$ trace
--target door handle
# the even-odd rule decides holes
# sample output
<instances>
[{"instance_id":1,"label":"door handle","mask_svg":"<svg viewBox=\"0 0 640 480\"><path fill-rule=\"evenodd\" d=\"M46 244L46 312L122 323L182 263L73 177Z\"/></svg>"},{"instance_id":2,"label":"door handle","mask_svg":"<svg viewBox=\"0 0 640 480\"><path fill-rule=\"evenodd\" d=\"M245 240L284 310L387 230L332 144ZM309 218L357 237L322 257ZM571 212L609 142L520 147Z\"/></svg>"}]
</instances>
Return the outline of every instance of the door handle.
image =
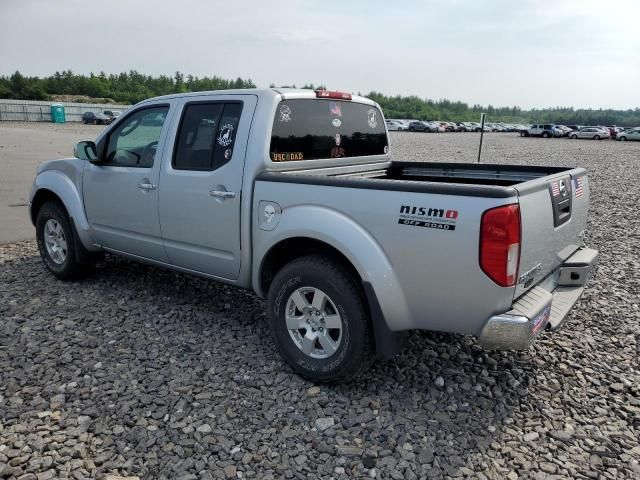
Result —
<instances>
[{"instance_id":1,"label":"door handle","mask_svg":"<svg viewBox=\"0 0 640 480\"><path fill-rule=\"evenodd\" d=\"M144 181L139 183L138 182L137 186L139 189L147 191L154 190L156 189L156 185L152 184L153 183L145 182Z\"/></svg>"},{"instance_id":2,"label":"door handle","mask_svg":"<svg viewBox=\"0 0 640 480\"><path fill-rule=\"evenodd\" d=\"M236 194L235 192L223 190L210 190L209 193L210 196L215 197L226 199L227 198L235 198Z\"/></svg>"}]
</instances>

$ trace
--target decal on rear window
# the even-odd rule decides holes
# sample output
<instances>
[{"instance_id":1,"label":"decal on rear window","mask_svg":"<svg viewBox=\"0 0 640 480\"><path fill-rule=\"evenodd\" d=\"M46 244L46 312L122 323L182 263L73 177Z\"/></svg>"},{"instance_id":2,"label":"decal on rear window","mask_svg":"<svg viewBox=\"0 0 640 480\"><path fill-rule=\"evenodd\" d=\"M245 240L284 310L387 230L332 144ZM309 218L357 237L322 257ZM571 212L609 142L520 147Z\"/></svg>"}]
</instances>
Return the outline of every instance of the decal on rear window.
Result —
<instances>
[{"instance_id":1,"label":"decal on rear window","mask_svg":"<svg viewBox=\"0 0 640 480\"><path fill-rule=\"evenodd\" d=\"M273 162L289 161L293 161L304 160L303 152L287 152L285 153L272 153L271 157Z\"/></svg>"},{"instance_id":2,"label":"decal on rear window","mask_svg":"<svg viewBox=\"0 0 640 480\"><path fill-rule=\"evenodd\" d=\"M291 110L288 105L284 104L282 104L279 109L280 115L280 119L279 117L280 122L287 122L291 121Z\"/></svg>"},{"instance_id":3,"label":"decal on rear window","mask_svg":"<svg viewBox=\"0 0 640 480\"><path fill-rule=\"evenodd\" d=\"M281 102L275 110L269 156L274 161L310 160L380 155L386 154L388 150L388 140L382 114L379 109L369 104L339 100L314 99L292 99Z\"/></svg>"}]
</instances>

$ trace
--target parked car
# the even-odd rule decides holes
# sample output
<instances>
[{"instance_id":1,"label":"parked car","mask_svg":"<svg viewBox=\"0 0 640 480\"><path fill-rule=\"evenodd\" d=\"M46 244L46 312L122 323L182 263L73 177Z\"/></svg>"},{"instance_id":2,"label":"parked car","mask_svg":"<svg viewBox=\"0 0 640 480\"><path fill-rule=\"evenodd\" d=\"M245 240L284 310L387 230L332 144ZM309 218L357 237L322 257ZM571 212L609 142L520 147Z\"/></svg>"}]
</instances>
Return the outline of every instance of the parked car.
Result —
<instances>
[{"instance_id":1,"label":"parked car","mask_svg":"<svg viewBox=\"0 0 640 480\"><path fill-rule=\"evenodd\" d=\"M485 348L526 349L544 329L558 329L582 294L599 252L583 247L589 199L589 181L584 168L409 162L392 161L380 107L371 100L341 92L301 90L285 97L273 88L179 94L139 102L95 140L77 143L75 157L40 164L28 201L42 261L51 274L64 281L85 276L102 251L253 290L266 301L268 324L276 348L294 371L315 382L344 381L367 369L375 359L397 354L409 329L435 330L476 336ZM332 121L338 112L348 119L337 134ZM147 117L164 119L157 128L142 127ZM216 119L215 125L203 126L203 119Z\"/></svg>"},{"instance_id":2,"label":"parked car","mask_svg":"<svg viewBox=\"0 0 640 480\"><path fill-rule=\"evenodd\" d=\"M404 124L398 121L392 120L388 120L385 122L389 131L403 131L408 129Z\"/></svg>"},{"instance_id":3,"label":"parked car","mask_svg":"<svg viewBox=\"0 0 640 480\"><path fill-rule=\"evenodd\" d=\"M603 129L596 127L585 127L577 131L572 131L569 136L569 138L574 139L590 139L597 140L606 139L610 138L610 134L607 129Z\"/></svg>"},{"instance_id":4,"label":"parked car","mask_svg":"<svg viewBox=\"0 0 640 480\"><path fill-rule=\"evenodd\" d=\"M445 126L442 122L434 121L428 121L425 123L428 123L432 128L431 132L443 133L447 131Z\"/></svg>"},{"instance_id":5,"label":"parked car","mask_svg":"<svg viewBox=\"0 0 640 480\"><path fill-rule=\"evenodd\" d=\"M556 136L562 137L567 136L573 130L568 127L563 125L556 125L555 128L558 132L557 132Z\"/></svg>"},{"instance_id":6,"label":"parked car","mask_svg":"<svg viewBox=\"0 0 640 480\"><path fill-rule=\"evenodd\" d=\"M557 135L557 131L554 129L555 125L551 124L533 124L527 131L526 129L524 136L537 136L545 138L553 137Z\"/></svg>"},{"instance_id":7,"label":"parked car","mask_svg":"<svg viewBox=\"0 0 640 480\"><path fill-rule=\"evenodd\" d=\"M102 113L89 112L85 112L82 117L83 124L101 124L108 125L111 121L110 117Z\"/></svg>"},{"instance_id":8,"label":"parked car","mask_svg":"<svg viewBox=\"0 0 640 480\"><path fill-rule=\"evenodd\" d=\"M611 138L616 138L618 133L621 130L616 126L614 125L610 125L603 128L609 129L608 130L610 134Z\"/></svg>"},{"instance_id":9,"label":"parked car","mask_svg":"<svg viewBox=\"0 0 640 480\"><path fill-rule=\"evenodd\" d=\"M113 123L115 120L121 116L121 111L116 111L106 110L102 113L108 117L109 117L109 124Z\"/></svg>"},{"instance_id":10,"label":"parked car","mask_svg":"<svg viewBox=\"0 0 640 480\"><path fill-rule=\"evenodd\" d=\"M574 125L568 125L568 128L572 130L570 131L579 131L584 126Z\"/></svg>"},{"instance_id":11,"label":"parked car","mask_svg":"<svg viewBox=\"0 0 640 480\"><path fill-rule=\"evenodd\" d=\"M620 141L635 140L640 141L640 127L635 127L637 128L626 129L617 135L617 139Z\"/></svg>"},{"instance_id":12,"label":"parked car","mask_svg":"<svg viewBox=\"0 0 640 480\"><path fill-rule=\"evenodd\" d=\"M427 122L423 121L412 121L408 127L408 131L415 132L434 132L438 130L431 124Z\"/></svg>"}]
</instances>

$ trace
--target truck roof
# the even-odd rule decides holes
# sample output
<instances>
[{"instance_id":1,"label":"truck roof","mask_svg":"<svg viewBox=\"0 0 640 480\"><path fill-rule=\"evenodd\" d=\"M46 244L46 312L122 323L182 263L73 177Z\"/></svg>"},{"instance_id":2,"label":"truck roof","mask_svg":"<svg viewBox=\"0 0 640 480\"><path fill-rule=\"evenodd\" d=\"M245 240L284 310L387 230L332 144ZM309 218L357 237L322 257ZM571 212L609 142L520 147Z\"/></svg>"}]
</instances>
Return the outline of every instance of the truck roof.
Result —
<instances>
[{"instance_id":1,"label":"truck roof","mask_svg":"<svg viewBox=\"0 0 640 480\"><path fill-rule=\"evenodd\" d=\"M294 98L316 98L316 94L314 90L309 89L287 88L255 88L253 89L232 89L222 90L202 91L182 93L171 94L149 98L142 101L140 103L150 102L162 99L169 99L185 97L226 95L251 94L261 97L268 97L272 98L278 96L284 97L289 99ZM377 103L365 97L357 95L353 95L351 101L373 105L377 105Z\"/></svg>"}]
</instances>

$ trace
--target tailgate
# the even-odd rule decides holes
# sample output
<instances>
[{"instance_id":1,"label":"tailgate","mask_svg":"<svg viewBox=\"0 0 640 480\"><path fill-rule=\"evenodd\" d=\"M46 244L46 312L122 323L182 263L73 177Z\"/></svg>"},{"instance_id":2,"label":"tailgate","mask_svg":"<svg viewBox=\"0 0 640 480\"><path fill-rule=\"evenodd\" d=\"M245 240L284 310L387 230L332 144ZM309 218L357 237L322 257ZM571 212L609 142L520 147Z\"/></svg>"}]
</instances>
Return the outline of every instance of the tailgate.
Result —
<instances>
[{"instance_id":1,"label":"tailgate","mask_svg":"<svg viewBox=\"0 0 640 480\"><path fill-rule=\"evenodd\" d=\"M589 193L589 183L585 169L578 168L560 173L543 177L514 186L518 192L521 214L521 253L515 297L518 297L535 285L552 272L582 244L587 220Z\"/></svg>"}]
</instances>

